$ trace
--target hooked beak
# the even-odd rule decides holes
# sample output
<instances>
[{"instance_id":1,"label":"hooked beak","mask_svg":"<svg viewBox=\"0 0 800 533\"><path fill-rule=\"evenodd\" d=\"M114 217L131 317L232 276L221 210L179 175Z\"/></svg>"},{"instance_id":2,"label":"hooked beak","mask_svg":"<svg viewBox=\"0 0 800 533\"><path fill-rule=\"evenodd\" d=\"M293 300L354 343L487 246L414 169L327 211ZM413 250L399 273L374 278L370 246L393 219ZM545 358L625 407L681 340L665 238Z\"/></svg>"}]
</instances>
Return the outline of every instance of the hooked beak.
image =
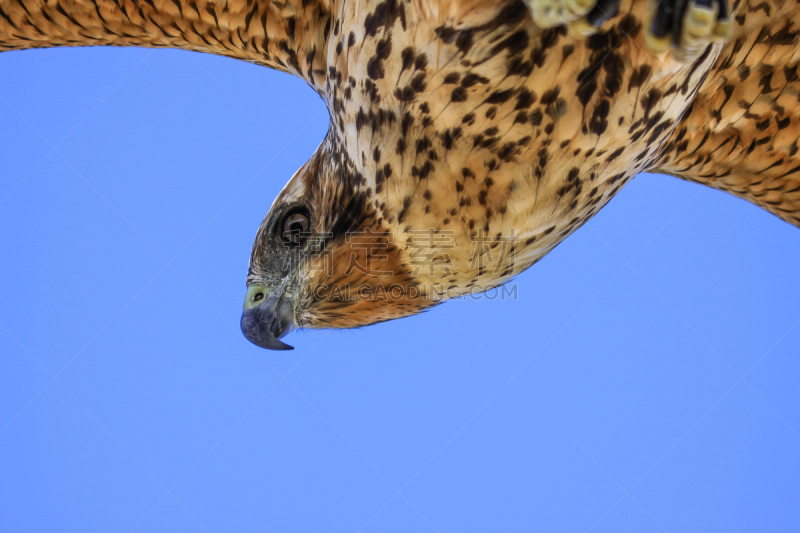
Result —
<instances>
[{"instance_id":1,"label":"hooked beak","mask_svg":"<svg viewBox=\"0 0 800 533\"><path fill-rule=\"evenodd\" d=\"M264 287L255 285L248 288L240 324L244 336L251 342L263 348L275 350L290 350L294 348L278 340L295 328L293 302L279 294L266 298L267 293Z\"/></svg>"}]
</instances>

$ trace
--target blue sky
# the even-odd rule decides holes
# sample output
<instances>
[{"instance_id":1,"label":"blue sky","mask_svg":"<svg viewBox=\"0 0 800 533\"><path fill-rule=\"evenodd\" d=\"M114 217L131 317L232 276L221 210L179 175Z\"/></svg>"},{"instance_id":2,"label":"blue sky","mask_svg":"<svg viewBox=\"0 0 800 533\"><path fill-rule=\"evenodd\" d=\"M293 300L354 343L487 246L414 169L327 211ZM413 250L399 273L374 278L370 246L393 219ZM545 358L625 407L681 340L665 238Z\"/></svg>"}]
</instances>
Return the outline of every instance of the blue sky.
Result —
<instances>
[{"instance_id":1,"label":"blue sky","mask_svg":"<svg viewBox=\"0 0 800 533\"><path fill-rule=\"evenodd\" d=\"M517 300L451 301L423 315L353 331L294 332L287 338L294 352L267 352L250 345L238 331L248 256L255 231L279 190L322 140L329 120L321 100L300 80L245 63L193 53L136 49L73 49L0 54L0 462L0 530L7 531L221 532L226 531L654 531L800 531L800 231L742 200L667 176L642 175L629 184L599 215L518 279Z\"/></svg>"}]
</instances>

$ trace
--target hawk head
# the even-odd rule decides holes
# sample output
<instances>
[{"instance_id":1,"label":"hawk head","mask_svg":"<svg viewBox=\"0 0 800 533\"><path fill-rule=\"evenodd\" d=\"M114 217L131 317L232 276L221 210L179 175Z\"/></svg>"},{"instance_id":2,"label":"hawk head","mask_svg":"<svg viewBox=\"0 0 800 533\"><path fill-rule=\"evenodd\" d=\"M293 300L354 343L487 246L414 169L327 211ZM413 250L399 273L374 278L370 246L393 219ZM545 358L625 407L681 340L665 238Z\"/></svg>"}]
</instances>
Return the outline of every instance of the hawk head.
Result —
<instances>
[{"instance_id":1,"label":"hawk head","mask_svg":"<svg viewBox=\"0 0 800 533\"><path fill-rule=\"evenodd\" d=\"M420 292L419 283L407 266L394 235L385 221L378 203L366 180L341 153L335 135L329 135L313 157L297 171L278 196L260 226L251 253L241 328L246 338L258 346L271 349L292 349L279 339L296 328L353 328L415 314L436 304Z\"/></svg>"}]
</instances>

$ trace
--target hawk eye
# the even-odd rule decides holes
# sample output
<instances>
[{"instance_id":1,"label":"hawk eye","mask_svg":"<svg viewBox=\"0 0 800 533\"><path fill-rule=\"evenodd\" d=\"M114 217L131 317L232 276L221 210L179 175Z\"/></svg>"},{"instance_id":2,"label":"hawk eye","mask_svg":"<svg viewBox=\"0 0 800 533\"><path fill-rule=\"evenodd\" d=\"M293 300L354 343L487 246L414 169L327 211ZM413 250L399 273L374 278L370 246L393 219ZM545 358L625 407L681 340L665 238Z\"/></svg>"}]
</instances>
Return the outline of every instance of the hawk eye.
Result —
<instances>
[{"instance_id":1,"label":"hawk eye","mask_svg":"<svg viewBox=\"0 0 800 533\"><path fill-rule=\"evenodd\" d=\"M301 208L290 210L290 212L284 217L281 227L281 237L285 244L289 246L300 246L309 236L310 221L307 212Z\"/></svg>"}]
</instances>

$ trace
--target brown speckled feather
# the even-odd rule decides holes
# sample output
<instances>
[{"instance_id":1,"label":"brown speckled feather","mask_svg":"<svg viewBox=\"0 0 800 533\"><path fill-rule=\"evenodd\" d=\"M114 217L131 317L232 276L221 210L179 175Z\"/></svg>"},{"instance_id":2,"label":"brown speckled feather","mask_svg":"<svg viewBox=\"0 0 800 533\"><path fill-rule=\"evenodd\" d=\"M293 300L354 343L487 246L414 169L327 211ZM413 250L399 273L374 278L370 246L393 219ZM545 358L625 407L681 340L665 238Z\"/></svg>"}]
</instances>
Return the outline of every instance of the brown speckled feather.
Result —
<instances>
[{"instance_id":1,"label":"brown speckled feather","mask_svg":"<svg viewBox=\"0 0 800 533\"><path fill-rule=\"evenodd\" d=\"M734 6L735 15L732 33L686 116L678 125L666 144L653 170L670 174L732 193L754 203L792 224L800 227L800 71L800 4L793 2L765 2L761 0L743 0Z\"/></svg>"},{"instance_id":2,"label":"brown speckled feather","mask_svg":"<svg viewBox=\"0 0 800 533\"><path fill-rule=\"evenodd\" d=\"M304 78L313 86L319 86L325 79L325 65L324 44L330 30L331 19L327 0L274 2L237 0L0 0L0 51L60 46L83 46L104 45L117 46L168 47L210 53L248 61L295 74Z\"/></svg>"}]
</instances>

